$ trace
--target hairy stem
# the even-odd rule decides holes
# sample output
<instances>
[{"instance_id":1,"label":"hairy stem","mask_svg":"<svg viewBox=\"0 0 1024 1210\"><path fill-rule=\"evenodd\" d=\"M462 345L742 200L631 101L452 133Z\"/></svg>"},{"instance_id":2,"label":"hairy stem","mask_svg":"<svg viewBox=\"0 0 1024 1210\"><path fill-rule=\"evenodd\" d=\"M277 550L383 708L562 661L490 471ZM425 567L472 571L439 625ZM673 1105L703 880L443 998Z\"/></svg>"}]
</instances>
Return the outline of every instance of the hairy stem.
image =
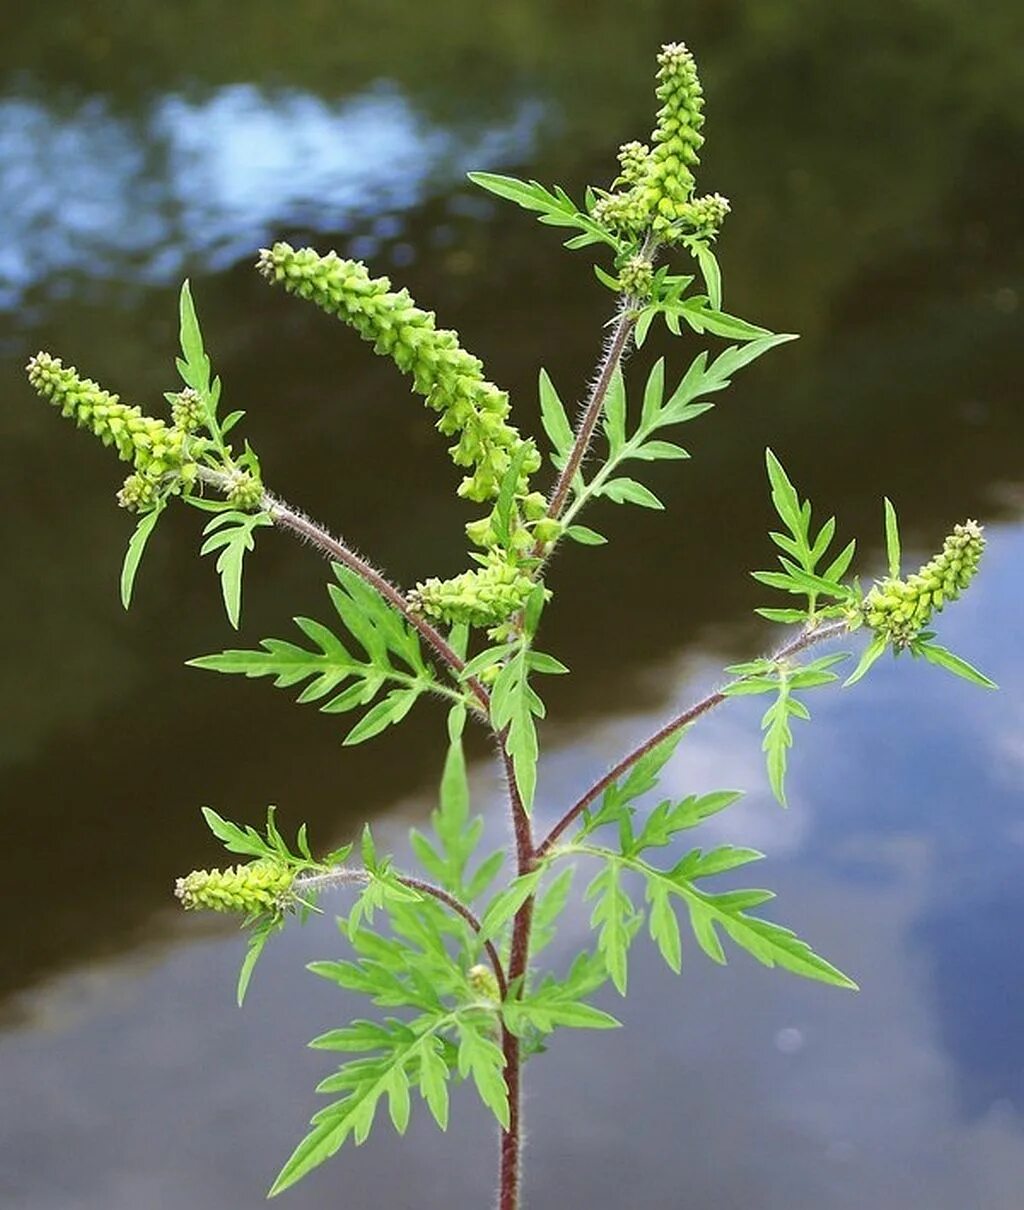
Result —
<instances>
[{"instance_id":1,"label":"hairy stem","mask_svg":"<svg viewBox=\"0 0 1024 1210\"><path fill-rule=\"evenodd\" d=\"M574 443L549 500L548 516L556 520L561 515L574 478L589 448L593 433L601 414L613 376L627 348L637 321L636 310L625 304L620 312L598 368L595 380L576 431Z\"/></svg>"},{"instance_id":2,"label":"hairy stem","mask_svg":"<svg viewBox=\"0 0 1024 1210\"><path fill-rule=\"evenodd\" d=\"M481 922L467 905L441 887L413 876L397 874L397 881L409 889L436 899L448 907L465 921L477 935L481 932ZM352 883L368 883L373 876L367 871L345 867L337 867L317 874L303 875L296 879L292 887L299 892ZM506 997L508 989L508 980L498 952L490 940L485 940L483 945L493 969L502 999Z\"/></svg>"},{"instance_id":3,"label":"hairy stem","mask_svg":"<svg viewBox=\"0 0 1024 1210\"><path fill-rule=\"evenodd\" d=\"M509 1109L509 1127L501 1133L498 1210L518 1210L520 1201L521 1163L521 1096L522 1062L519 1039L503 1025L501 1035L502 1050L505 1060L505 1078ZM535 864L535 853L531 822L519 791L512 759L501 735L501 753L507 779L510 806L517 851L517 873L521 875L531 871ZM524 980L528 969L534 900L532 895L521 907L514 918L508 969L509 981Z\"/></svg>"},{"instance_id":4,"label":"hairy stem","mask_svg":"<svg viewBox=\"0 0 1024 1210\"><path fill-rule=\"evenodd\" d=\"M321 526L288 504L269 493L264 493L260 506L273 520L275 524L314 546L326 557L342 564L356 573L392 605L424 638L441 664L461 683L465 664L440 633L421 615L412 609L403 593L367 562ZM220 490L229 490L230 482L222 473L200 467L198 473L201 480ZM465 680L486 715L489 711L489 694L477 678Z\"/></svg>"},{"instance_id":5,"label":"hairy stem","mask_svg":"<svg viewBox=\"0 0 1024 1210\"><path fill-rule=\"evenodd\" d=\"M690 706L667 723L624 757L607 773L590 787L582 797L558 820L535 852L536 861L545 858L561 835L612 783L616 781L638 761L660 743L727 700L728 694L718 689ZM848 629L846 622L836 622L828 625L806 629L798 637L775 652L771 659L778 661L788 659L816 644L838 636Z\"/></svg>"}]
</instances>

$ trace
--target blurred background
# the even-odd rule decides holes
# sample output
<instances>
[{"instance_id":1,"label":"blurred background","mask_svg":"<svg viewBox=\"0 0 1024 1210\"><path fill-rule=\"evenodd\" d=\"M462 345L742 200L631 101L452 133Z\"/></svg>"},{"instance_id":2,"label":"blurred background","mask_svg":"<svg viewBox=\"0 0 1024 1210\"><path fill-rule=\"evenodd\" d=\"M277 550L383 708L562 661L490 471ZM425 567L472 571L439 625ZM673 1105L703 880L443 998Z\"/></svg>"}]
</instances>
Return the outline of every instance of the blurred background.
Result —
<instances>
[{"instance_id":1,"label":"blurred background","mask_svg":"<svg viewBox=\"0 0 1024 1210\"><path fill-rule=\"evenodd\" d=\"M686 737L666 775L673 793L732 785L748 797L700 842L739 841L769 853L757 876L780 893L772 912L862 983L859 996L806 984L737 955L719 971L690 946L680 980L638 941L628 1003L601 1000L627 1024L614 1034L563 1036L527 1071L528 1204L778 1210L1017 1210L1024 1173L1024 800L1024 419L1020 408L1024 166L1024 17L1012 1L866 0L844 6L804 0L406 2L67 0L0 12L0 545L4 558L0 828L4 909L0 1002L0 1205L16 1210L239 1210L256 1206L317 1104L311 1089L330 1063L303 1043L364 1009L302 969L343 950L330 915L271 944L241 1014L232 999L243 942L230 922L182 917L170 893L175 875L219 859L198 807L257 822L272 801L287 829L306 819L319 847L349 837L365 817L396 851L433 805L444 716L422 705L397 734L342 752L342 725L270 689L184 668L186 658L232 645L212 567L197 559L199 516L172 509L152 541L128 616L119 607L116 578L132 521L115 507L120 464L33 397L21 367L36 348L50 349L125 398L152 406L175 384L176 290L189 274L227 405L242 408L271 487L343 533L403 583L463 569L465 507L431 418L395 372L337 323L265 285L253 271L254 250L277 236L335 248L410 286L514 394L520 426L536 433L536 371L545 364L567 401L583 393L611 303L582 254L562 251L557 232L469 187L467 169L503 170L580 190L611 180L616 146L651 129L654 54L663 40L686 39L698 57L709 115L700 185L734 201L719 249L728 311L803 338L768 355L681 436L694 460L644 471L669 508L658 514L600 506L586 518L612 541L559 556L544 641L575 673L550 684L538 811L549 819L657 722L713 683L722 664L765 650L776 638L751 612L767 598L747 573L772 558L762 450L770 440L801 489L860 541L861 574L881 572L882 493L898 502L911 567L966 515L985 522L990 545L977 586L940 619L940 638L1002 684L992 695L931 668L881 662L854 692L820 691L791 761L791 809L784 814L765 793L756 702L738 700ZM487 1206L497 1141L471 1090L461 1089L445 1137L419 1112L403 1141L387 1125L286 1196L294 1208ZM291 540L266 532L248 571L242 639L288 634L294 612L328 618L324 566ZM475 804L502 837L500 787L482 739L474 749ZM653 339L631 362L633 390L661 351L676 379L700 345ZM587 928L577 907L553 956L563 962Z\"/></svg>"}]
</instances>

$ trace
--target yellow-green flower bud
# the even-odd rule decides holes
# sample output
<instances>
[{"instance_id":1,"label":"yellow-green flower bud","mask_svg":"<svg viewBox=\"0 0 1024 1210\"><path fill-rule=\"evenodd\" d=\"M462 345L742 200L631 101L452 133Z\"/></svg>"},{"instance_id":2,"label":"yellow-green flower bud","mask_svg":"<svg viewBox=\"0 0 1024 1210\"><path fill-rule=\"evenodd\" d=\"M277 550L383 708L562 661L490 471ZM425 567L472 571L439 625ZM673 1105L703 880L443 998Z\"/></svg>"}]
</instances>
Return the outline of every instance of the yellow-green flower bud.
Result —
<instances>
[{"instance_id":1,"label":"yellow-green flower bud","mask_svg":"<svg viewBox=\"0 0 1024 1210\"><path fill-rule=\"evenodd\" d=\"M195 432L203 423L205 418L205 411L201 397L192 387L186 387L180 392L174 395L172 402L172 419L175 427L187 433Z\"/></svg>"},{"instance_id":2,"label":"yellow-green flower bud","mask_svg":"<svg viewBox=\"0 0 1024 1210\"><path fill-rule=\"evenodd\" d=\"M624 193L612 193L598 199L594 204L592 213L595 220L613 230L636 235L642 232L649 225L650 209L648 191L642 187L637 186Z\"/></svg>"},{"instance_id":3,"label":"yellow-green flower bud","mask_svg":"<svg viewBox=\"0 0 1024 1210\"><path fill-rule=\"evenodd\" d=\"M648 146L637 141L632 141L622 145L619 150L618 156L621 172L617 181L632 186L643 182L650 168L650 150Z\"/></svg>"},{"instance_id":4,"label":"yellow-green flower bud","mask_svg":"<svg viewBox=\"0 0 1024 1210\"><path fill-rule=\"evenodd\" d=\"M726 216L730 210L730 204L727 198L716 193L697 198L680 207L677 221L684 232L706 239L712 239L718 234Z\"/></svg>"},{"instance_id":5,"label":"yellow-green flower bud","mask_svg":"<svg viewBox=\"0 0 1024 1210\"><path fill-rule=\"evenodd\" d=\"M659 68L656 94L662 105L657 115L657 125L651 136L653 146L651 168L645 180L654 231L664 230L679 218L680 209L691 199L694 189L693 169L699 162L698 151L704 141L700 131L703 124L703 94L693 58L684 44L666 44L658 57Z\"/></svg>"},{"instance_id":6,"label":"yellow-green flower bud","mask_svg":"<svg viewBox=\"0 0 1024 1210\"><path fill-rule=\"evenodd\" d=\"M527 521L535 521L544 517L548 509L548 501L541 492L532 492L521 500L521 508L523 516Z\"/></svg>"},{"instance_id":7,"label":"yellow-green flower bud","mask_svg":"<svg viewBox=\"0 0 1024 1210\"><path fill-rule=\"evenodd\" d=\"M78 426L87 428L106 445L113 445L122 460L133 462L137 470L154 479L168 473L180 473L185 457L185 434L175 428L169 428L163 420L145 416L138 407L122 404L118 396L108 393L92 380L81 378L74 367L64 367L61 360L41 351L29 361L27 369L30 382L40 395L60 408L63 416L75 419Z\"/></svg>"},{"instance_id":8,"label":"yellow-green flower bud","mask_svg":"<svg viewBox=\"0 0 1024 1210\"><path fill-rule=\"evenodd\" d=\"M263 497L264 491L262 483L256 477L245 472L236 470L230 476L230 484L228 488L226 497L228 504L237 509L244 511L255 511L260 507Z\"/></svg>"},{"instance_id":9,"label":"yellow-green flower bud","mask_svg":"<svg viewBox=\"0 0 1024 1210\"><path fill-rule=\"evenodd\" d=\"M515 564L496 554L489 556L486 564L446 581L433 578L418 584L410 597L410 604L430 618L454 624L464 622L477 627L493 626L507 620L524 607L535 583Z\"/></svg>"},{"instance_id":10,"label":"yellow-green flower bud","mask_svg":"<svg viewBox=\"0 0 1024 1210\"><path fill-rule=\"evenodd\" d=\"M957 599L968 586L976 573L985 545L982 529L975 521L970 520L954 527L953 533L946 538L941 552L905 580L887 579L873 586L861 605L864 622L898 649L909 645L947 603Z\"/></svg>"},{"instance_id":11,"label":"yellow-green flower bud","mask_svg":"<svg viewBox=\"0 0 1024 1210\"><path fill-rule=\"evenodd\" d=\"M500 1000L500 993L496 977L493 971L489 966L482 964L476 964L468 970L468 981L471 988L478 997L496 1003Z\"/></svg>"},{"instance_id":12,"label":"yellow-green flower bud","mask_svg":"<svg viewBox=\"0 0 1024 1210\"><path fill-rule=\"evenodd\" d=\"M653 266L650 258L637 254L628 259L619 274L619 284L623 293L633 298L644 299L650 295L654 275Z\"/></svg>"},{"instance_id":13,"label":"yellow-green flower bud","mask_svg":"<svg viewBox=\"0 0 1024 1210\"><path fill-rule=\"evenodd\" d=\"M290 891L295 875L294 870L284 864L268 859L263 859L222 870L197 870L176 881L175 893L187 910L205 909L249 915L281 910L291 903Z\"/></svg>"},{"instance_id":14,"label":"yellow-green flower bud","mask_svg":"<svg viewBox=\"0 0 1024 1210\"><path fill-rule=\"evenodd\" d=\"M544 544L555 541L560 535L563 529L562 523L552 518L545 517L536 522L533 528L533 536L536 541Z\"/></svg>"},{"instance_id":15,"label":"yellow-green flower bud","mask_svg":"<svg viewBox=\"0 0 1024 1210\"><path fill-rule=\"evenodd\" d=\"M147 475L137 473L133 473L126 478L122 487L117 494L118 505L132 512L146 511L157 502L159 491L158 482Z\"/></svg>"},{"instance_id":16,"label":"yellow-green flower bud","mask_svg":"<svg viewBox=\"0 0 1024 1210\"><path fill-rule=\"evenodd\" d=\"M360 336L373 344L376 353L391 356L402 371L412 376L414 390L425 397L428 406L441 415L437 426L443 434L460 438L449 452L456 465L473 469L460 485L460 494L478 502L496 498L504 475L517 452L525 447L519 490L525 492L528 476L540 466L540 455L507 420L509 409L508 394L484 378L482 363L460 346L456 332L435 327L435 314L418 309L406 290L391 292L388 277L371 278L363 263L341 258L333 251L323 256L309 248L296 251L285 242L261 251L257 268L270 281L284 285L285 289L308 299L356 329Z\"/></svg>"}]
</instances>

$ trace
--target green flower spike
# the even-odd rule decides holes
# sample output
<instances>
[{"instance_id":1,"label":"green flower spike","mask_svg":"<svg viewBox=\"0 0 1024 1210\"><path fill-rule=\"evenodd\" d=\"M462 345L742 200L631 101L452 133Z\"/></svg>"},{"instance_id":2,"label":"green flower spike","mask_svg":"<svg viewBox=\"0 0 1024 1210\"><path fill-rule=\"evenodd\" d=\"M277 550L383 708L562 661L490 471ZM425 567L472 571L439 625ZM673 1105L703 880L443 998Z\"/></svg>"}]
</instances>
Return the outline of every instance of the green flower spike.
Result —
<instances>
[{"instance_id":1,"label":"green flower spike","mask_svg":"<svg viewBox=\"0 0 1024 1210\"><path fill-rule=\"evenodd\" d=\"M291 887L296 873L290 867L268 859L263 859L222 870L197 870L176 881L175 893L186 910L203 909L249 915L280 911L291 902Z\"/></svg>"},{"instance_id":2,"label":"green flower spike","mask_svg":"<svg viewBox=\"0 0 1024 1210\"><path fill-rule=\"evenodd\" d=\"M136 469L148 479L155 480L168 473L180 473L185 460L185 435L181 430L168 427L163 420L145 416L138 407L122 404L118 396L108 393L92 380L81 378L74 367L64 367L61 360L41 351L27 365L29 381L39 394L60 408L63 416L75 419L78 426L87 428L106 445L113 445L122 460L133 462Z\"/></svg>"},{"instance_id":3,"label":"green flower spike","mask_svg":"<svg viewBox=\"0 0 1024 1210\"><path fill-rule=\"evenodd\" d=\"M371 278L363 263L342 259L333 251L323 256L309 248L296 251L285 242L261 251L257 268L269 281L284 285L285 289L308 299L351 326L381 354L391 356L402 371L413 376L413 389L425 397L428 406L441 415L437 426L443 434L460 438L449 452L456 465L474 468L459 487L459 494L479 502L497 497L504 475L518 450L528 447L521 468L520 492L525 491L528 476L540 466L540 456L507 420L509 409L508 395L484 378L481 361L461 348L456 332L435 328L435 314L418 309L406 290L391 292L389 278Z\"/></svg>"},{"instance_id":4,"label":"green flower spike","mask_svg":"<svg viewBox=\"0 0 1024 1210\"><path fill-rule=\"evenodd\" d=\"M866 625L885 638L897 649L907 648L948 601L956 600L967 588L976 573L985 545L982 527L972 519L955 526L953 533L946 538L941 552L905 580L887 579L875 585L864 599L861 608Z\"/></svg>"},{"instance_id":5,"label":"green flower spike","mask_svg":"<svg viewBox=\"0 0 1024 1210\"><path fill-rule=\"evenodd\" d=\"M703 92L698 78L694 59L683 43L666 44L658 57L659 68L656 95L662 103L651 139L654 146L651 158L651 167L645 182L655 232L663 231L680 218L682 209L692 198L695 184L693 170L699 162L698 151L705 140L699 131L703 125Z\"/></svg>"},{"instance_id":6,"label":"green flower spike","mask_svg":"<svg viewBox=\"0 0 1024 1210\"><path fill-rule=\"evenodd\" d=\"M410 597L410 603L430 618L453 624L463 622L479 627L500 625L521 610L534 587L534 582L517 566L496 555L490 557L486 565L466 572L448 581L432 578L418 584Z\"/></svg>"},{"instance_id":7,"label":"green flower spike","mask_svg":"<svg viewBox=\"0 0 1024 1210\"><path fill-rule=\"evenodd\" d=\"M651 141L653 150L638 142L623 144L618 155L622 172L613 184L625 186L623 191L603 194L592 207L595 220L618 232L638 239L650 230L661 242L671 242L680 234L695 234L707 239L717 233L729 205L724 198L714 195L694 201L694 170L699 162L698 151L703 143L703 94L692 55L683 44L666 44L659 55L656 94L661 103Z\"/></svg>"}]
</instances>

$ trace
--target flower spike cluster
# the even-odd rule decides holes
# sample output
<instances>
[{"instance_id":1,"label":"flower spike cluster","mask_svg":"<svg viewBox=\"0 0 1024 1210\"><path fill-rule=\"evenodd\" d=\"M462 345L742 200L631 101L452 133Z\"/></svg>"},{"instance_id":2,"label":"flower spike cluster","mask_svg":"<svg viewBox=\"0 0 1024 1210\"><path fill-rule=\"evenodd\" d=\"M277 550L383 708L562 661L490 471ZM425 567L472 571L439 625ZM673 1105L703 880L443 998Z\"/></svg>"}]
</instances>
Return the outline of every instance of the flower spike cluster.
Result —
<instances>
[{"instance_id":1,"label":"flower spike cluster","mask_svg":"<svg viewBox=\"0 0 1024 1210\"><path fill-rule=\"evenodd\" d=\"M957 599L969 585L977 571L985 544L982 528L976 521L969 520L955 526L953 531L945 540L941 552L905 580L887 579L875 585L865 598L861 606L865 623L878 634L883 636L898 650L910 645L946 603Z\"/></svg>"},{"instance_id":2,"label":"flower spike cluster","mask_svg":"<svg viewBox=\"0 0 1024 1210\"><path fill-rule=\"evenodd\" d=\"M466 623L478 627L497 626L521 610L535 585L533 580L512 561L493 554L482 568L470 570L448 581L432 578L418 584L409 599L412 606L430 618L450 623Z\"/></svg>"},{"instance_id":3,"label":"flower spike cluster","mask_svg":"<svg viewBox=\"0 0 1024 1210\"><path fill-rule=\"evenodd\" d=\"M681 217L681 210L691 199L695 188L694 169L699 163L698 151L705 139L699 132L704 123L702 90L693 57L683 43L666 44L659 53L656 95L663 104L656 116L656 127L651 137L654 145L649 172L644 181L656 231L665 229Z\"/></svg>"},{"instance_id":4,"label":"flower spike cluster","mask_svg":"<svg viewBox=\"0 0 1024 1210\"><path fill-rule=\"evenodd\" d=\"M81 377L73 366L65 367L59 358L42 351L29 360L27 368L30 383L41 396L60 408L62 416L74 419L79 427L87 428L107 446L113 446L121 459L134 464L135 473L128 476L117 498L124 508L143 511L155 504L163 481L169 480L176 485L189 477L193 468L188 452L186 431L177 425L168 426L164 420L144 415L139 407L121 403L119 397L104 390L93 380Z\"/></svg>"},{"instance_id":5,"label":"flower spike cluster","mask_svg":"<svg viewBox=\"0 0 1024 1210\"><path fill-rule=\"evenodd\" d=\"M176 881L175 893L186 910L204 909L248 915L280 911L291 903L291 890L296 872L287 865L267 859L260 860L221 870L197 870Z\"/></svg>"},{"instance_id":6,"label":"flower spike cluster","mask_svg":"<svg viewBox=\"0 0 1024 1210\"><path fill-rule=\"evenodd\" d=\"M659 53L656 95L661 104L651 138L652 149L638 142L625 143L619 150L620 174L614 184L624 188L604 195L594 205L593 216L612 229L637 238L651 232L659 242L673 242L687 236L710 240L716 236L730 207L727 200L718 193L696 198L694 171L699 163L699 150L703 143L703 92L692 55L683 43L666 44Z\"/></svg>"},{"instance_id":7,"label":"flower spike cluster","mask_svg":"<svg viewBox=\"0 0 1024 1210\"><path fill-rule=\"evenodd\" d=\"M437 428L446 435L459 437L449 452L456 465L474 469L459 488L460 495L479 502L495 499L516 451L528 446L522 464L520 490L525 492L528 475L540 466L540 456L508 421L509 395L484 378L481 362L462 348L454 331L436 328L434 313L419 309L405 289L392 293L388 277L372 278L362 262L342 259L333 251L323 256L309 248L296 250L281 241L260 254L258 269L268 280L310 300L354 328L365 341L372 342L376 353L391 356L402 371L412 375L414 390L425 397L428 406L440 415Z\"/></svg>"},{"instance_id":8,"label":"flower spike cluster","mask_svg":"<svg viewBox=\"0 0 1024 1210\"><path fill-rule=\"evenodd\" d=\"M310 301L354 328L381 355L389 355L413 380L413 388L439 416L437 427L443 434L459 438L449 451L454 464L473 469L460 485L459 494L479 503L496 500L511 466L519 468L507 547L497 538L492 516L469 523L466 534L488 554L474 556L484 565L445 582L434 578L418 585L410 601L428 617L448 623L467 621L475 625L498 625L520 609L532 585L522 566L525 553L544 538L546 503L541 496L539 509L530 509L536 493L529 493L529 476L540 467L540 456L532 441L524 440L509 420L509 395L484 378L482 362L461 347L456 332L436 327L434 314L417 307L406 289L393 292L388 277L372 278L362 262L342 259L333 251L323 255L310 248L296 250L281 241L261 252L257 268L267 279Z\"/></svg>"}]
</instances>

